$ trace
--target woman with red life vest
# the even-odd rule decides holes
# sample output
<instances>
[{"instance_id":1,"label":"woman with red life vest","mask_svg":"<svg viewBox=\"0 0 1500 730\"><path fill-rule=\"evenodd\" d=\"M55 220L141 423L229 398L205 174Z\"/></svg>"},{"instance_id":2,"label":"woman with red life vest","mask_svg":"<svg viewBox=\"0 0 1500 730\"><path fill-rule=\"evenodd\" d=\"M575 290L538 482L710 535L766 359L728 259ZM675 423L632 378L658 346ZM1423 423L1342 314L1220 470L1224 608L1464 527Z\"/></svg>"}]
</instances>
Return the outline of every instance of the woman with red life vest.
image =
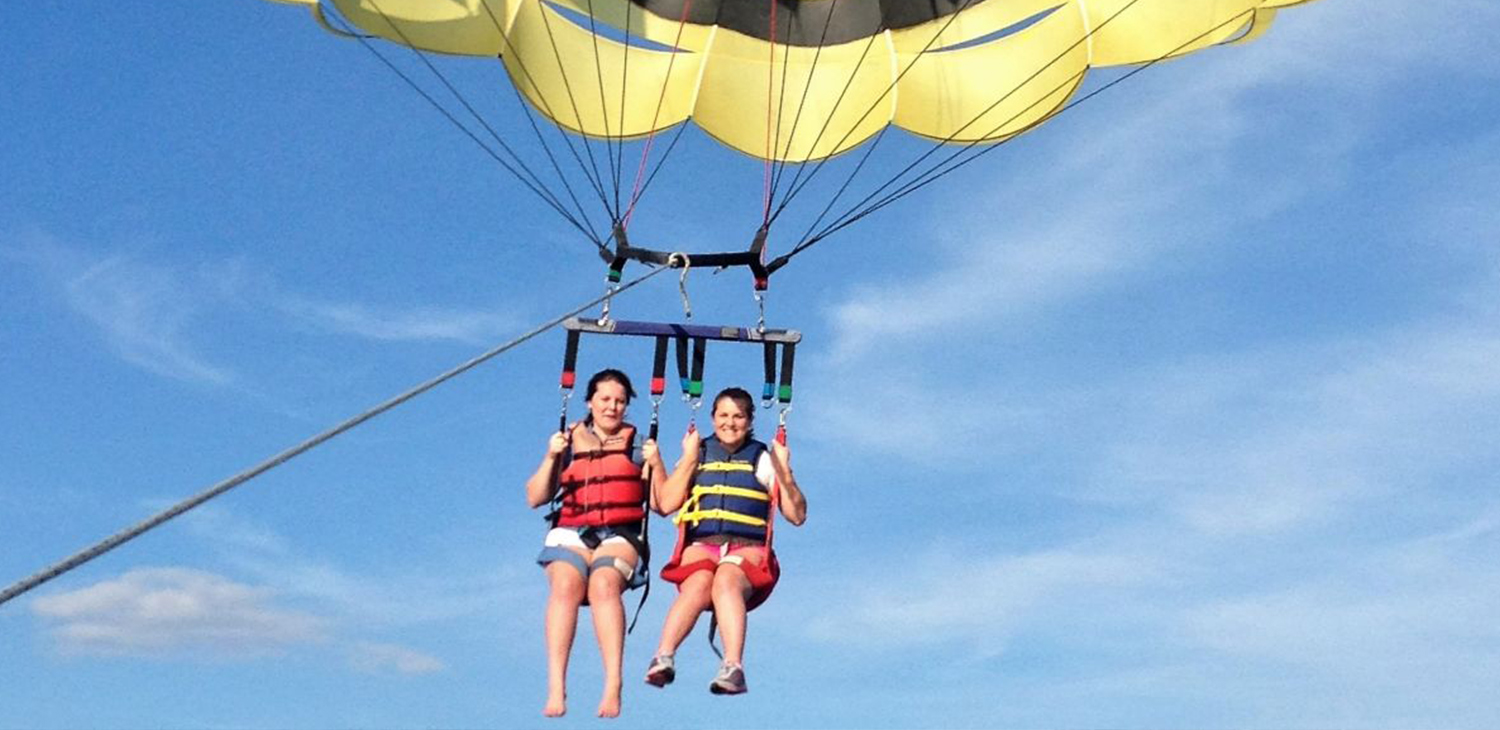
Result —
<instances>
[{"instance_id":1,"label":"woman with red life vest","mask_svg":"<svg viewBox=\"0 0 1500 730\"><path fill-rule=\"evenodd\" d=\"M566 712L566 672L580 605L589 605L605 671L604 687L597 713L601 718L619 716L625 621L622 592L646 584L645 571L639 569L643 551L642 529L648 506L667 473L654 441L648 439L637 448L635 428L624 420L628 404L635 394L627 376L618 370L607 369L595 374L588 383L586 397L589 414L584 421L550 437L545 457L526 485L528 501L533 508L558 501L538 562L545 570L550 589L545 618L545 637L548 660L548 696L543 715L556 718Z\"/></svg>"},{"instance_id":2,"label":"woman with red life vest","mask_svg":"<svg viewBox=\"0 0 1500 730\"><path fill-rule=\"evenodd\" d=\"M780 572L770 541L773 513L777 507L788 522L800 526L806 520L806 501L789 467L789 452L781 438L768 445L753 438L754 403L749 393L736 387L719 392L712 404L713 435L703 438L693 429L682 439L683 456L659 490L656 506L663 515L675 511L681 531L677 553L661 573L662 578L678 584L679 594L669 610L658 649L647 671L646 682L661 687L675 679L674 653L704 610L712 609L723 636L724 660L709 689L716 694L738 694L747 691L742 665L747 613L767 598Z\"/></svg>"}]
</instances>

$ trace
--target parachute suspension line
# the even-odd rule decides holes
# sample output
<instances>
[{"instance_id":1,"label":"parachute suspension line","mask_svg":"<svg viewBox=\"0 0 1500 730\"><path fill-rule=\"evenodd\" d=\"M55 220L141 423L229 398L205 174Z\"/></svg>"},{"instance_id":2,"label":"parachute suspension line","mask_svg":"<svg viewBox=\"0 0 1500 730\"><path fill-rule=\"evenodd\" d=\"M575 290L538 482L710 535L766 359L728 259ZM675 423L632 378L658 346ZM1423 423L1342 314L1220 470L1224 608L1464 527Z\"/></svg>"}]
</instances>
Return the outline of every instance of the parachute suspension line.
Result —
<instances>
[{"instance_id":1,"label":"parachute suspension line","mask_svg":"<svg viewBox=\"0 0 1500 730\"><path fill-rule=\"evenodd\" d=\"M775 86L775 64L777 9L779 0L766 0L770 6L768 41L768 63L766 133L763 193L763 227L769 224L771 209L771 194L772 160L774 156L772 114L780 111L773 105ZM777 121L776 127L779 132L780 113L776 113ZM789 47L783 55L788 56ZM783 85L786 79L783 72Z\"/></svg>"},{"instance_id":2,"label":"parachute suspension line","mask_svg":"<svg viewBox=\"0 0 1500 730\"><path fill-rule=\"evenodd\" d=\"M638 194L634 195L632 201L632 207L642 199L659 172L664 166L688 125L684 123L680 123L666 149L653 167L651 173L647 175L644 183L639 187Z\"/></svg>"},{"instance_id":3,"label":"parachute suspension line","mask_svg":"<svg viewBox=\"0 0 1500 730\"><path fill-rule=\"evenodd\" d=\"M950 164L955 159L971 151L980 145L975 141L967 142L956 151L873 203L869 202L913 169L923 160L936 152L941 146L935 146L826 227L792 249L796 251L848 226L953 171L981 155L1009 141L1008 140L985 147L979 152L956 164ZM992 134L1031 109L1043 98L1077 83L1081 76L1074 76L1064 81L1034 103L1028 106L990 130ZM1054 114L1021 128L1011 139L1051 118Z\"/></svg>"},{"instance_id":4,"label":"parachute suspension line","mask_svg":"<svg viewBox=\"0 0 1500 730\"><path fill-rule=\"evenodd\" d=\"M366 35L354 33L349 24L336 14L325 14L341 26L339 30L356 39L369 52L439 113L514 177L602 250L604 246L596 234L587 226L571 215L551 191L529 168L514 150L509 147L488 125L484 125L501 149L509 155L514 164L507 161L415 81L375 48ZM428 63L429 69L441 79L441 74ZM413 53L427 62L420 52L413 49ZM399 28L387 20L400 33Z\"/></svg>"},{"instance_id":5,"label":"parachute suspension line","mask_svg":"<svg viewBox=\"0 0 1500 730\"><path fill-rule=\"evenodd\" d=\"M880 130L870 144L866 145L863 153L859 161L816 218L808 227L799 239L799 246L811 239L814 230L822 223L836 203L849 188L885 136L888 125ZM799 249L794 247L786 256L787 258Z\"/></svg>"},{"instance_id":6,"label":"parachute suspension line","mask_svg":"<svg viewBox=\"0 0 1500 730\"><path fill-rule=\"evenodd\" d=\"M814 150L823 138L832 122L834 114L841 105L858 74L858 70L866 59L879 35L871 35L857 63L853 65L850 75L830 111L825 117L824 122L811 146ZM807 167L800 164L789 186L789 192L779 205L771 220L775 221L804 187L806 183L799 184ZM882 127L881 136L887 127ZM815 173L819 163L813 167ZM808 182L810 182L812 175L808 175Z\"/></svg>"},{"instance_id":7,"label":"parachute suspension line","mask_svg":"<svg viewBox=\"0 0 1500 730\"><path fill-rule=\"evenodd\" d=\"M630 57L631 17L630 7L626 5L624 36L625 50L623 54L621 73L621 90L619 98L619 117L618 122L619 138L616 145L617 155L614 165L616 170L615 175L615 206L617 211L621 211L622 221L624 207L620 198L620 193L624 170L626 101L628 97L628 85L629 77L628 70Z\"/></svg>"},{"instance_id":8,"label":"parachute suspension line","mask_svg":"<svg viewBox=\"0 0 1500 730\"><path fill-rule=\"evenodd\" d=\"M21 595L220 495L363 423L372 419L482 364L547 331L599 303L602 298L595 298L541 324L510 341L495 347L449 370L262 462L191 497L149 518L0 591L0 606ZM666 266L659 266L618 288L622 293L670 268Z\"/></svg>"},{"instance_id":9,"label":"parachute suspension line","mask_svg":"<svg viewBox=\"0 0 1500 730\"><path fill-rule=\"evenodd\" d=\"M784 43L781 68L781 78L774 107L775 117L772 152L767 158L771 165L771 173L766 198L763 226L768 226L770 221L771 206L775 198L776 182L781 165L776 159L786 151L790 151L792 139L795 132L795 124L793 124L784 148L780 144L786 98L786 91L792 48L790 41ZM775 10L778 0L770 0L772 8L772 37L774 41ZM789 30L795 20L794 16L789 22ZM771 74L774 78L774 56ZM825 25L824 34L825 39L827 29ZM821 53L821 45L816 52Z\"/></svg>"},{"instance_id":10,"label":"parachute suspension line","mask_svg":"<svg viewBox=\"0 0 1500 730\"><path fill-rule=\"evenodd\" d=\"M838 0L832 0L829 4L829 12L823 23L823 29L811 63L798 107L792 123L791 132L788 136L785 147L782 151L781 157L787 156L790 152L795 135L800 125L800 120L812 87L812 80L815 75L824 45L825 45L833 14L838 4ZM772 184L772 194L773 200L780 186L787 164L783 159L778 161ZM769 225L785 206L784 201L766 222ZM783 74L783 99L784 94L786 75L786 65L784 61ZM850 76L850 81L857 75L858 63ZM789 61L790 53L785 60ZM837 105L836 101L834 108L836 111ZM779 122L778 124L778 137L779 135Z\"/></svg>"},{"instance_id":11,"label":"parachute suspension line","mask_svg":"<svg viewBox=\"0 0 1500 730\"><path fill-rule=\"evenodd\" d=\"M909 63L905 66L835 144L834 148L840 148L843 144L895 89L902 79L931 48L963 12L980 0L963 0L960 6L948 16L943 25L913 57ZM815 163L813 170L802 184L803 189L822 170L830 158L826 157ZM789 198L796 195L801 188L796 188L789 194ZM871 36L872 44L875 36ZM849 80L852 84L853 77Z\"/></svg>"},{"instance_id":12,"label":"parachute suspension line","mask_svg":"<svg viewBox=\"0 0 1500 730\"><path fill-rule=\"evenodd\" d=\"M895 184L943 146L952 142L985 115L1025 87L1080 46L1088 42L1094 33L1108 25L1112 21L1140 0L1130 0L1096 28L1088 28L1082 37L1059 52L1030 75L1002 94L999 98L945 138L938 141L924 153L830 224L831 229L841 228L851 216L863 217L866 212L859 210L885 190ZM990 131L997 131L1033 108L1049 95L1041 95L1031 104L1019 111ZM1064 81L1048 93L1056 93L1081 79L1081 74ZM977 145L978 140L970 140L959 152Z\"/></svg>"},{"instance_id":13,"label":"parachute suspension line","mask_svg":"<svg viewBox=\"0 0 1500 730\"><path fill-rule=\"evenodd\" d=\"M968 141L957 151L880 200L855 214L846 213L847 220L843 220L795 246L791 251L769 264L767 269L774 271L785 265L793 256L835 232L882 208L991 152L1019 136L1020 131L1002 142L986 146L974 152L980 141ZM1242 13L1207 30L1096 89L1068 103L1046 118L1055 118L1141 72L1175 55L1184 49L1236 22L1241 22L1248 13ZM990 136L1031 108L1033 104L992 128L986 136ZM1085 40L1138 0L1132 1L1097 27L1089 30ZM1053 89L1054 94L1075 80L1069 79ZM1046 120L1039 120L1025 129L1030 129ZM956 162L952 161L967 153L967 157ZM976 118L982 117L985 112L981 112ZM880 188L890 187L890 182ZM896 177L904 175L905 170Z\"/></svg>"},{"instance_id":14,"label":"parachute suspension line","mask_svg":"<svg viewBox=\"0 0 1500 730\"><path fill-rule=\"evenodd\" d=\"M833 232L850 225L868 214L880 209L917 190L927 186L942 177L962 167L995 149L1003 144L1006 144L1027 130L1032 129L1036 126L1051 118L1056 117L1066 111L1096 96L1128 78L1135 75L1174 55L1197 42L1231 25L1242 21L1249 13L1241 13L1241 15L1234 16L1219 24L1194 36L1162 55L1136 67L1123 75L1098 88L1068 103L1042 120L1038 120L1003 141L990 145L986 145L978 151L974 151L976 147L981 147L980 140L970 141L960 146L959 150L955 151L934 165L914 177L899 187L894 192L888 193L873 204L868 205L857 213L855 211L858 205L847 213L825 231L819 232L816 238L820 238L825 237ZM886 183L858 204L863 206L882 190L899 180L916 165L916 162L920 162L938 151L939 145L945 144L952 141L958 133L962 133L964 129L984 117L985 114L1003 102L1020 88L1020 85L1028 84L1031 78L1028 78L1015 88L978 114L967 124L955 132L953 136L940 142L920 157L905 169L893 177ZM1010 117L988 130L984 138L988 138L1018 118L1030 110L1048 96L1057 93L1070 85L1075 85L1079 82L1080 76L1073 76L1073 78L1066 79L1047 93L1042 96L1038 97L1037 102L1033 102ZM1111 15L1107 18L1096 28L1091 28L1085 36L1076 43L1074 43L1073 48L1089 39L1099 28L1102 28L1115 18L1126 9L1140 0L1132 0L1119 10L1116 10L1115 15ZM1062 58L1069 51L1067 49L1049 62L1049 66ZM791 250L805 249L804 244L799 244ZM1034 78L1046 69L1045 66L1031 77ZM953 162L960 157L964 158L958 162ZM964 157L966 153L968 156Z\"/></svg>"},{"instance_id":15,"label":"parachute suspension line","mask_svg":"<svg viewBox=\"0 0 1500 730\"><path fill-rule=\"evenodd\" d=\"M553 125L553 129L569 150L579 169L590 183L603 208L608 212L608 205L599 182L589 175L589 168L573 143L559 125ZM497 32L505 43L510 55L515 61L528 85L534 88L539 88L524 61L524 56L515 52L507 34L503 32L502 26L487 3L481 3ZM519 101L520 105L549 159L553 157L532 115L531 105L526 102L517 84L509 84ZM543 111L548 117L556 118L556 114L545 97L539 95L538 99ZM572 190L566 176L554 161L554 170L571 194ZM602 237L597 237L596 242L603 254L609 250L602 243ZM553 45L555 52L556 48L554 40Z\"/></svg>"},{"instance_id":16,"label":"parachute suspension line","mask_svg":"<svg viewBox=\"0 0 1500 730\"><path fill-rule=\"evenodd\" d=\"M896 183L943 147L944 144L951 143L953 139L951 135L948 139L937 142L930 148L840 216L832 223L812 238L820 238L851 223L909 193L916 188L904 189L912 183L906 183L897 194L890 194L874 205L869 202ZM1082 74L1066 79L1051 90L992 129L991 133L1000 129L1029 111L1047 97L1079 82ZM959 150L927 170L915 176L918 181L954 158L978 146L978 141L970 141L961 146ZM959 134L989 111L1005 101L1009 96L1021 88L1027 82L1023 82L977 115L953 134ZM1025 129L1029 129L1039 124L1040 120ZM1005 143L1001 142L992 146L998 146ZM800 247L806 241L798 243Z\"/></svg>"},{"instance_id":17,"label":"parachute suspension line","mask_svg":"<svg viewBox=\"0 0 1500 730\"><path fill-rule=\"evenodd\" d=\"M541 131L528 104L519 88L514 83L508 84L517 99L517 103L532 130L534 136L540 145L554 172L562 184L574 206L585 223L591 227L593 223L576 194ZM608 252L608 248L602 244L602 237L596 234L594 238L596 245L602 253ZM574 156L578 157L575 149Z\"/></svg>"},{"instance_id":18,"label":"parachute suspension line","mask_svg":"<svg viewBox=\"0 0 1500 730\"><path fill-rule=\"evenodd\" d=\"M599 46L599 36L594 15L594 0L587 0L587 14L594 58L600 107L600 118L604 126L603 142L605 147L605 155L610 171L613 196L613 204L610 210L612 224L619 222L620 200L620 182L621 174L615 152L616 144L612 141L613 137L610 129L608 108L605 93L605 85ZM580 116L578 121L581 127L583 122ZM628 20L629 12L627 7L626 15ZM621 101L623 114L623 94ZM624 147L622 141L618 146ZM629 57L628 49L625 58Z\"/></svg>"},{"instance_id":19,"label":"parachute suspension line","mask_svg":"<svg viewBox=\"0 0 1500 730\"><path fill-rule=\"evenodd\" d=\"M673 44L674 52L668 60L668 64L652 119L651 130L648 134L642 153L629 202L622 220L623 227L627 228L636 206L644 192L643 182L649 156L655 140L658 122L675 65L675 61L678 53L674 50L681 47L681 39L692 3L691 0L685 0L676 36ZM676 137L668 148L668 154L675 147ZM676 136L680 136L682 127L687 126L681 123ZM662 161L665 162L665 153Z\"/></svg>"},{"instance_id":20,"label":"parachute suspension line","mask_svg":"<svg viewBox=\"0 0 1500 730\"><path fill-rule=\"evenodd\" d=\"M571 88L571 84L547 14L543 12L541 16L557 65L558 71L575 118L582 126L582 117L577 103L577 99ZM608 212L612 223L619 221L618 212L611 205L603 187L603 180L593 150L593 146L585 140L582 146L589 161L585 173L593 184L601 202Z\"/></svg>"}]
</instances>

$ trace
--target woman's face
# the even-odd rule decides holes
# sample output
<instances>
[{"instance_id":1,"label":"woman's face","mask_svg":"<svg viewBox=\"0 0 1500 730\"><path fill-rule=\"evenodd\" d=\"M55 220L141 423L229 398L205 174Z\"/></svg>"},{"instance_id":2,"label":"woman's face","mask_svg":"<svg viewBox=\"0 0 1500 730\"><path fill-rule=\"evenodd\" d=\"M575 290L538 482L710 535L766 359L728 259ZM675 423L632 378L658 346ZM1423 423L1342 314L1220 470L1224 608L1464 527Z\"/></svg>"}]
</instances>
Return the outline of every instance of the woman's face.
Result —
<instances>
[{"instance_id":1,"label":"woman's face","mask_svg":"<svg viewBox=\"0 0 1500 730\"><path fill-rule=\"evenodd\" d=\"M715 404L712 416L714 432L721 444L730 449L737 447L744 441L752 425L752 415L746 412L731 398L721 396Z\"/></svg>"},{"instance_id":2,"label":"woman's face","mask_svg":"<svg viewBox=\"0 0 1500 730\"><path fill-rule=\"evenodd\" d=\"M595 427L606 433L613 433L619 429L623 423L628 403L628 399L625 388L621 383L613 380L604 380L597 384L594 394L587 402Z\"/></svg>"}]
</instances>

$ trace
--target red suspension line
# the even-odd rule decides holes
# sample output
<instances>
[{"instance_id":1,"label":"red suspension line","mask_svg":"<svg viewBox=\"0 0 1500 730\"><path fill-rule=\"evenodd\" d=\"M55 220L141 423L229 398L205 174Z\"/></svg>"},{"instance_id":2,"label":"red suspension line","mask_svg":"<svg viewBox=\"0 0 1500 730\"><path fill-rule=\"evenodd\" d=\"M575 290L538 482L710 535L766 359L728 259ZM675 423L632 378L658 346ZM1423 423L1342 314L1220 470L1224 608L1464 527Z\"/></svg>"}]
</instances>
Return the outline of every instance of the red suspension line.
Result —
<instances>
[{"instance_id":1,"label":"red suspension line","mask_svg":"<svg viewBox=\"0 0 1500 730\"><path fill-rule=\"evenodd\" d=\"M653 145L660 113L678 53L680 53L682 36L693 0L685 0L673 48L658 104L642 153L630 199L630 203L622 220L621 227L627 229L641 193L650 152Z\"/></svg>"}]
</instances>

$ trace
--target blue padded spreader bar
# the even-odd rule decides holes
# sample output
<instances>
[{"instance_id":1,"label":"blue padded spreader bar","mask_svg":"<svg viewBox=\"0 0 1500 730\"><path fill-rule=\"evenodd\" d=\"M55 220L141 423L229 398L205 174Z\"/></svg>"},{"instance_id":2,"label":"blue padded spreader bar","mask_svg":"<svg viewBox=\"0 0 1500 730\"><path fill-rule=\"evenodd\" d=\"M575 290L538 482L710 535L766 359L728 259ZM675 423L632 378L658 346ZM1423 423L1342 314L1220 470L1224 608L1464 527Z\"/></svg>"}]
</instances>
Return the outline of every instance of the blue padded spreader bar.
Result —
<instances>
[{"instance_id":1,"label":"blue padded spreader bar","mask_svg":"<svg viewBox=\"0 0 1500 730\"><path fill-rule=\"evenodd\" d=\"M602 326L593 320L575 318L564 321L563 325L566 330L601 334L635 336L684 336L709 340L755 342L797 343L801 341L801 333L794 330L767 330L759 333L754 328L646 322L622 320L611 320Z\"/></svg>"}]
</instances>

